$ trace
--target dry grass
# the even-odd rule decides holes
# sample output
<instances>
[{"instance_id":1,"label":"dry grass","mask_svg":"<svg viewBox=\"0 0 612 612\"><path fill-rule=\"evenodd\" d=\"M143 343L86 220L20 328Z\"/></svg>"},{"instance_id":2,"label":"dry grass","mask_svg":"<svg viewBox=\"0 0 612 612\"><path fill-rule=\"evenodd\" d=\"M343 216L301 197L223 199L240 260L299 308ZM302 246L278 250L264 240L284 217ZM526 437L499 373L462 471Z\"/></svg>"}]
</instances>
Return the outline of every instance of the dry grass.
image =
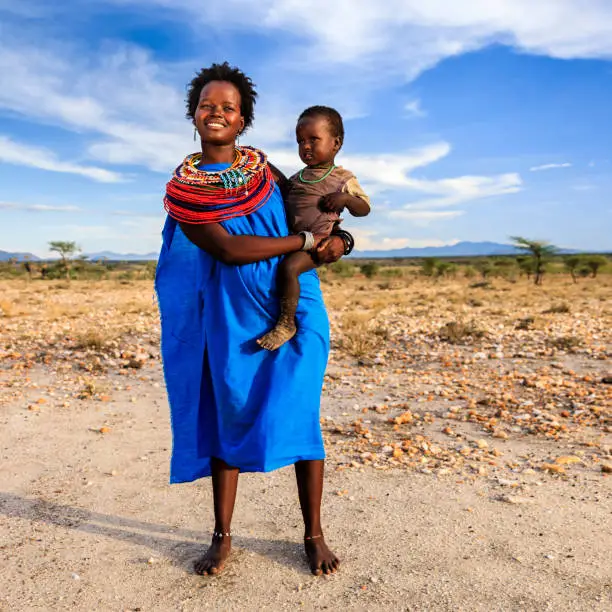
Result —
<instances>
[{"instance_id":1,"label":"dry grass","mask_svg":"<svg viewBox=\"0 0 612 612\"><path fill-rule=\"evenodd\" d=\"M443 339L450 343L471 344L486 342L489 334L505 326L519 333L540 334L550 347L571 352L590 343L595 335L599 344L609 345L612 326L612 277L581 280L577 285L564 277L549 277L543 287L536 287L525 280L513 283L500 279L479 283L463 278L430 280L408 272L388 278L340 277L326 269L326 281L322 285L332 324L332 330L336 348L354 357L373 355L388 344L399 332ZM74 281L69 285L62 281L39 281L12 280L0 282L0 332L5 350L20 350L35 342L41 348L58 343L83 350L100 351L119 346L126 337L147 337L150 342L157 342L159 325L152 281Z\"/></svg>"}]
</instances>

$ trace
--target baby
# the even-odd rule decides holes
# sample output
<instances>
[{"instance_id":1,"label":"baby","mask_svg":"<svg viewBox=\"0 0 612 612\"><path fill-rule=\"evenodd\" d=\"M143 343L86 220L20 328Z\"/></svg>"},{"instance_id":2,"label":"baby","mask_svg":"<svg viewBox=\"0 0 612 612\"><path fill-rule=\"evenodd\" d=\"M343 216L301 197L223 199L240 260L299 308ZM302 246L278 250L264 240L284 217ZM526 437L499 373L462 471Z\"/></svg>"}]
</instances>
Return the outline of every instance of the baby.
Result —
<instances>
[{"instance_id":1,"label":"baby","mask_svg":"<svg viewBox=\"0 0 612 612\"><path fill-rule=\"evenodd\" d=\"M351 172L335 164L335 158L342 146L344 137L344 129L341 116L336 110L323 106L313 106L302 112L295 127L300 159L307 165L288 180L285 202L289 226L292 232L305 234L305 250L287 255L279 265L277 285L280 296L280 315L276 326L256 342L267 350L275 350L294 336L296 332L295 316L300 294L299 275L318 266L315 252L310 250L314 245L314 234L329 236L340 219L340 213L346 209L355 217L367 216L370 211L369 199Z\"/></svg>"}]
</instances>

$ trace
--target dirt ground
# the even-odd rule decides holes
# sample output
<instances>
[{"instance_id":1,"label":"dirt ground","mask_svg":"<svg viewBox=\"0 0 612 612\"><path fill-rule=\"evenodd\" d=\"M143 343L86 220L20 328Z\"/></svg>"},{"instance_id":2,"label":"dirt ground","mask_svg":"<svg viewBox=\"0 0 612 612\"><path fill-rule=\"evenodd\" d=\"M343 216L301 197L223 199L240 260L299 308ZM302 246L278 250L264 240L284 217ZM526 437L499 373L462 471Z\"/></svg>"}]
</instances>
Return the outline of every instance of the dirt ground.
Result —
<instances>
[{"instance_id":1,"label":"dirt ground","mask_svg":"<svg viewBox=\"0 0 612 612\"><path fill-rule=\"evenodd\" d=\"M609 283L559 287L530 296L528 290L423 284L387 287L351 279L349 304L331 282L326 288L335 340L320 413L328 452L324 513L327 539L344 562L338 575L315 578L308 573L301 542L301 522L292 470L242 475L233 527L235 551L223 575L209 579L194 575L190 566L209 541L212 523L210 482L168 486L170 427L159 356L156 314L149 283L52 285L0 282L0 449L0 610L277 610L341 608L355 610L612 610L611 386L607 383L612 355ZM562 300L570 306L545 313Z\"/></svg>"}]
</instances>

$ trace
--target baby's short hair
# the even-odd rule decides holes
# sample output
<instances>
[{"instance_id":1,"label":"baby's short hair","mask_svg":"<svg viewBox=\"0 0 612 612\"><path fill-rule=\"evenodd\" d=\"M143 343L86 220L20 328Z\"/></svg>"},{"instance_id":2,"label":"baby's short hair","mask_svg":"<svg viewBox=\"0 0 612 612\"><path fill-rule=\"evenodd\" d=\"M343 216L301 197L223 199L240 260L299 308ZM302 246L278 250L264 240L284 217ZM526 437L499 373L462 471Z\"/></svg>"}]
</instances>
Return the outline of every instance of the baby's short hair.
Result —
<instances>
[{"instance_id":1,"label":"baby's short hair","mask_svg":"<svg viewBox=\"0 0 612 612\"><path fill-rule=\"evenodd\" d=\"M342 117L338 111L333 108L321 105L316 105L308 108L303 111L298 118L298 122L304 118L322 117L326 119L330 125L333 136L339 138L342 145L344 138L344 129Z\"/></svg>"}]
</instances>

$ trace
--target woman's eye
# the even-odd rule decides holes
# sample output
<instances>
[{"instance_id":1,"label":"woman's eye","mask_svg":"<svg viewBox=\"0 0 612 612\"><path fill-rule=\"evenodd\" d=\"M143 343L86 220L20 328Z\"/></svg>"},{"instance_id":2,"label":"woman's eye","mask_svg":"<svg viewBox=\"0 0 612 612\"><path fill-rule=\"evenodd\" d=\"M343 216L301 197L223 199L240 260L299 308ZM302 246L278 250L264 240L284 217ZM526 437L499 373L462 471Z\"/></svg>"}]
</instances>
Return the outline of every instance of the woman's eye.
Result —
<instances>
[{"instance_id":1,"label":"woman's eye","mask_svg":"<svg viewBox=\"0 0 612 612\"><path fill-rule=\"evenodd\" d=\"M233 112L235 110L234 108L230 106L226 106L225 108L224 106L224 110L227 112Z\"/></svg>"}]
</instances>

